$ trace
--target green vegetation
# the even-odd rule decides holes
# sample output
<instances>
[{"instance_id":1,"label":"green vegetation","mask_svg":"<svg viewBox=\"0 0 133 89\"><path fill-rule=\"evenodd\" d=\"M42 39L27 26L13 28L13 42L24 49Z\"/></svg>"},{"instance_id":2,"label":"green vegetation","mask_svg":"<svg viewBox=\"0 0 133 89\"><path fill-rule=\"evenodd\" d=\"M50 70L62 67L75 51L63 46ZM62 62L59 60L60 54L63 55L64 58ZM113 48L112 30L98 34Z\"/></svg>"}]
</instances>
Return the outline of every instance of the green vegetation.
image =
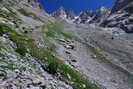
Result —
<instances>
[{"instance_id":1,"label":"green vegetation","mask_svg":"<svg viewBox=\"0 0 133 89\"><path fill-rule=\"evenodd\" d=\"M26 16L33 16L33 14L29 12L28 12L22 8L18 9L18 11L22 14Z\"/></svg>"},{"instance_id":2,"label":"green vegetation","mask_svg":"<svg viewBox=\"0 0 133 89\"><path fill-rule=\"evenodd\" d=\"M50 70L50 74L52 72L53 73L57 73L58 72L64 77L69 80L70 84L74 86L72 87L75 89L100 89L94 84L90 83L90 81L89 81L83 76L76 71L72 69L68 66L63 63L63 62L56 58L53 59L49 60L48 59L48 64L46 68L47 70L48 68L48 73ZM53 68L54 67L56 68Z\"/></svg>"},{"instance_id":3,"label":"green vegetation","mask_svg":"<svg viewBox=\"0 0 133 89\"><path fill-rule=\"evenodd\" d=\"M5 69L9 70L7 69L12 70L13 70L17 69L15 65L10 63L11 64L9 64L6 66L0 66L0 68L7 70Z\"/></svg>"},{"instance_id":4,"label":"green vegetation","mask_svg":"<svg viewBox=\"0 0 133 89\"><path fill-rule=\"evenodd\" d=\"M2 34L7 34L12 41L17 44L18 49L16 49L16 53L17 52L22 55L24 56L26 52L30 54L34 57L40 60L45 62L47 64L44 67L45 70L52 74L56 74L57 72L61 74L62 76L63 77L69 81L72 86L73 84L73 88L76 89L100 89L94 84L93 84L83 76L73 69L68 66L62 61L60 60L51 53L51 50L44 48L38 48L34 40L30 39L27 37L21 34L19 34L13 30L9 27L3 24L0 24L0 30L1 28L0 32L2 36ZM14 69L15 67L11 65L10 68ZM22 53L23 52L25 53Z\"/></svg>"},{"instance_id":5,"label":"green vegetation","mask_svg":"<svg viewBox=\"0 0 133 89\"><path fill-rule=\"evenodd\" d=\"M2 36L4 34L9 34L7 33L11 32L10 26L9 28L8 26L4 24L0 24L0 36Z\"/></svg>"},{"instance_id":6,"label":"green vegetation","mask_svg":"<svg viewBox=\"0 0 133 89\"><path fill-rule=\"evenodd\" d=\"M27 54L27 49L25 47L19 46L18 47L15 51L20 54L20 55L25 56L26 52Z\"/></svg>"},{"instance_id":7,"label":"green vegetation","mask_svg":"<svg viewBox=\"0 0 133 89\"><path fill-rule=\"evenodd\" d=\"M72 40L79 41L80 41L80 38L76 37L78 36L71 35L73 34L63 32L62 35L67 38Z\"/></svg>"},{"instance_id":8,"label":"green vegetation","mask_svg":"<svg viewBox=\"0 0 133 89\"><path fill-rule=\"evenodd\" d=\"M17 10L19 11L19 12L25 16L30 17L31 17L37 20L42 21L42 20L33 13L31 12L29 12L22 8L21 8Z\"/></svg>"},{"instance_id":9,"label":"green vegetation","mask_svg":"<svg viewBox=\"0 0 133 89\"><path fill-rule=\"evenodd\" d=\"M69 39L79 41L80 39L78 37L74 36L73 35L69 33L63 32L63 24L55 23L51 24L49 24L47 25L48 31L46 33L47 36L50 37L58 37L62 36L66 39Z\"/></svg>"},{"instance_id":10,"label":"green vegetation","mask_svg":"<svg viewBox=\"0 0 133 89\"><path fill-rule=\"evenodd\" d=\"M57 70L59 66L57 61L56 60L50 61L52 60L48 60L48 65L47 63L46 69L49 73L54 74L58 73L57 72Z\"/></svg>"},{"instance_id":11,"label":"green vegetation","mask_svg":"<svg viewBox=\"0 0 133 89\"><path fill-rule=\"evenodd\" d=\"M47 25L48 31L46 33L47 36L50 37L56 37L61 35L62 31L62 25L60 24L49 24Z\"/></svg>"},{"instance_id":12,"label":"green vegetation","mask_svg":"<svg viewBox=\"0 0 133 89\"><path fill-rule=\"evenodd\" d=\"M4 35L2 34L7 34L9 36L10 40L11 40L16 43L18 48L15 50L15 51L24 56L24 55L27 51L26 48L26 42L24 41L28 40L24 37L26 36L22 36L19 34L17 32L6 25L4 24L0 24L0 30L1 28L0 32L0 36ZM25 44L25 45L21 45L21 44Z\"/></svg>"},{"instance_id":13,"label":"green vegetation","mask_svg":"<svg viewBox=\"0 0 133 89\"><path fill-rule=\"evenodd\" d=\"M8 20L18 21L19 20L16 15L16 13L12 12L10 8L9 12L5 11L1 9L0 10L0 17L5 18Z\"/></svg>"},{"instance_id":14,"label":"green vegetation","mask_svg":"<svg viewBox=\"0 0 133 89\"><path fill-rule=\"evenodd\" d=\"M2 57L3 59L4 57L4 55L0 53L0 61Z\"/></svg>"}]
</instances>

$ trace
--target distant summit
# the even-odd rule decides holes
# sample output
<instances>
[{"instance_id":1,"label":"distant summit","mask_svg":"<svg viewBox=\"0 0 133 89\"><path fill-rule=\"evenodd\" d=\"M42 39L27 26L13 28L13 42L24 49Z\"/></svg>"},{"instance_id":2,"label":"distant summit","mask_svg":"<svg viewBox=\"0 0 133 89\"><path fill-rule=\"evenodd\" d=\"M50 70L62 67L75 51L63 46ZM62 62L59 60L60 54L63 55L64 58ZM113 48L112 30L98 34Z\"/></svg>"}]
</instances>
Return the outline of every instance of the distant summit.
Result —
<instances>
[{"instance_id":1,"label":"distant summit","mask_svg":"<svg viewBox=\"0 0 133 89\"><path fill-rule=\"evenodd\" d=\"M52 14L52 16L56 18L59 17L63 19L67 19L71 20L75 23L90 24L94 23L97 24L102 22L110 13L111 9L104 7L102 7L96 10L95 12L91 11L83 11L78 15L75 14L74 11L73 11L69 9L64 9L62 6L61 8Z\"/></svg>"},{"instance_id":2,"label":"distant summit","mask_svg":"<svg viewBox=\"0 0 133 89\"><path fill-rule=\"evenodd\" d=\"M66 19L64 18L69 19L71 20L74 19L76 15L73 11L74 10L68 9L66 9L62 7L60 8L56 11L57 12L52 13L52 16L57 18L58 17L59 17Z\"/></svg>"},{"instance_id":3,"label":"distant summit","mask_svg":"<svg viewBox=\"0 0 133 89\"><path fill-rule=\"evenodd\" d=\"M133 33L133 24L132 26L133 22L133 1L131 0L117 0L113 8L111 9L112 8L107 8L102 6L102 7L93 12L91 11L83 11L78 15L77 15L71 10L66 9L62 8L61 8L52 14L52 16L57 18L58 17L65 19L77 24L92 24L103 27L118 28L123 30L127 33Z\"/></svg>"}]
</instances>

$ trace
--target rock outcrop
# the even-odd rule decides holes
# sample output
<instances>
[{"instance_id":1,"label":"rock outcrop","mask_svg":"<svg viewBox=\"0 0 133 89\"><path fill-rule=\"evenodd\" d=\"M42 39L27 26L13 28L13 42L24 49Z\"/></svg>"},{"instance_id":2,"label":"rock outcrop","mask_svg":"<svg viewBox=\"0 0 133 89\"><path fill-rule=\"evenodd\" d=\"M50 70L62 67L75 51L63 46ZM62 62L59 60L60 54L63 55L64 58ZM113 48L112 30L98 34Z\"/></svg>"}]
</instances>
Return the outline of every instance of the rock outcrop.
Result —
<instances>
[{"instance_id":1,"label":"rock outcrop","mask_svg":"<svg viewBox=\"0 0 133 89\"><path fill-rule=\"evenodd\" d=\"M127 33L133 33L133 25L132 27L133 21L132 22L133 18L133 10L132 12L133 6L133 1L131 0L126 0L128 1L124 0L117 0L117 1L111 12L110 17L109 15L108 19L105 20L102 24L102 26L107 27L115 27L119 28L123 30Z\"/></svg>"},{"instance_id":2,"label":"rock outcrop","mask_svg":"<svg viewBox=\"0 0 133 89\"><path fill-rule=\"evenodd\" d=\"M52 16L56 18L60 17L64 19L74 20L72 19L74 19L76 15L75 14L72 10L68 9L64 9L62 6L61 8L59 8L56 12L52 13Z\"/></svg>"}]
</instances>

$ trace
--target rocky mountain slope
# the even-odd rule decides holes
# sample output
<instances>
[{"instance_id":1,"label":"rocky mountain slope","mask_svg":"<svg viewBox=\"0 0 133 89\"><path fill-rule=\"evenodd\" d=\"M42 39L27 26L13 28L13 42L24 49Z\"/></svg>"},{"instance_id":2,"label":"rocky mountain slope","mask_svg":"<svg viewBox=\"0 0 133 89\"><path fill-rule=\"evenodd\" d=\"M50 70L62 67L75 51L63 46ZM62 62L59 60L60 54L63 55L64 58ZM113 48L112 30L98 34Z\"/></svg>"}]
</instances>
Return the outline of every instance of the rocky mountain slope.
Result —
<instances>
[{"instance_id":1,"label":"rocky mountain slope","mask_svg":"<svg viewBox=\"0 0 133 89\"><path fill-rule=\"evenodd\" d=\"M103 19L104 21L110 13L111 10L108 8L102 7L98 9L94 12L90 11L85 11L81 12L79 16L74 22L77 23L88 24L92 24L99 25L102 21L103 23Z\"/></svg>"},{"instance_id":2,"label":"rocky mountain slope","mask_svg":"<svg viewBox=\"0 0 133 89\"><path fill-rule=\"evenodd\" d=\"M133 30L133 25L132 27L133 21L133 10L132 12L133 5L133 1L131 0L126 0L128 1L122 0L118 0L116 3L116 4L112 10L112 11L109 17L107 18L109 19L107 19L101 24L105 27L115 27L119 28L123 30L127 33L132 33L133 32L132 28Z\"/></svg>"},{"instance_id":3,"label":"rocky mountain slope","mask_svg":"<svg viewBox=\"0 0 133 89\"><path fill-rule=\"evenodd\" d=\"M54 16L58 16L54 18L41 9L41 5L35 0L2 0L0 3L0 89L133 89L133 60L132 62L133 54L133 43L132 34L118 34L113 32L116 31L121 30L117 27L108 27L104 28L99 26L99 22L100 23L106 20L100 19L108 16L107 15L112 16L109 14L104 16L101 14L97 13L101 12L107 11L103 8L97 11L96 10L97 15L92 14L91 12L87 12L81 13L79 17L75 16L72 11L64 10L59 10L59 12L54 14ZM95 19L91 20L92 22L85 24L78 22L78 24L72 23L78 18L87 18L85 22L89 22L88 17L84 17L86 15L91 17L91 14ZM115 13L110 11L106 13ZM62 16L61 18L57 18L60 16Z\"/></svg>"},{"instance_id":4,"label":"rocky mountain slope","mask_svg":"<svg viewBox=\"0 0 133 89\"><path fill-rule=\"evenodd\" d=\"M55 19L42 10L40 8L39 4L34 0L2 0L0 3L0 88L3 89L99 89L99 86L97 85L81 74L75 69L69 66L62 61L60 56L58 56L57 51L59 44L58 40L62 42L61 38L68 42L67 43L63 44L65 48L74 50L74 47L72 43L79 39L78 38L67 33L63 31L63 25L55 20Z\"/></svg>"}]
</instances>

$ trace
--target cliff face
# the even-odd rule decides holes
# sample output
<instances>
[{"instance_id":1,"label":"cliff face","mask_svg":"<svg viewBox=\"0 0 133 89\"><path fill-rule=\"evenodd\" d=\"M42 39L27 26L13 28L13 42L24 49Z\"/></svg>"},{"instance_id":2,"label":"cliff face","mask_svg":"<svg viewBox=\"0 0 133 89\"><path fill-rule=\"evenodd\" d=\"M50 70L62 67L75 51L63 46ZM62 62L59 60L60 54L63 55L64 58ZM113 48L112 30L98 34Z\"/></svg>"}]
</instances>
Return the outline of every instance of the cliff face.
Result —
<instances>
[{"instance_id":1,"label":"cliff face","mask_svg":"<svg viewBox=\"0 0 133 89\"><path fill-rule=\"evenodd\" d=\"M118 11L126 7L127 6L131 3L132 3L132 0L117 0L114 7L113 6L112 13L113 13Z\"/></svg>"},{"instance_id":2,"label":"cliff face","mask_svg":"<svg viewBox=\"0 0 133 89\"><path fill-rule=\"evenodd\" d=\"M133 10L132 12L133 6L133 1L131 0L118 0L113 8L111 13L109 17L107 17L109 18L105 20L102 25L106 27L115 27L119 28L123 30L127 33L133 33L133 25L132 27L133 21L132 22L133 18L132 20L133 16Z\"/></svg>"}]
</instances>

